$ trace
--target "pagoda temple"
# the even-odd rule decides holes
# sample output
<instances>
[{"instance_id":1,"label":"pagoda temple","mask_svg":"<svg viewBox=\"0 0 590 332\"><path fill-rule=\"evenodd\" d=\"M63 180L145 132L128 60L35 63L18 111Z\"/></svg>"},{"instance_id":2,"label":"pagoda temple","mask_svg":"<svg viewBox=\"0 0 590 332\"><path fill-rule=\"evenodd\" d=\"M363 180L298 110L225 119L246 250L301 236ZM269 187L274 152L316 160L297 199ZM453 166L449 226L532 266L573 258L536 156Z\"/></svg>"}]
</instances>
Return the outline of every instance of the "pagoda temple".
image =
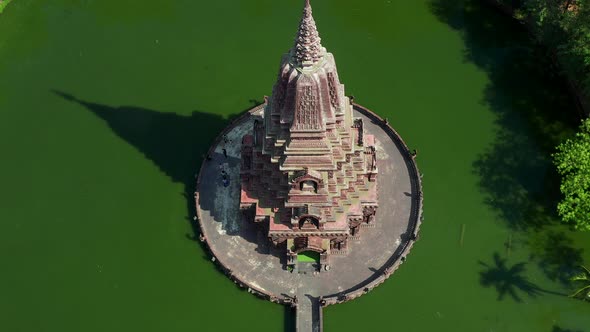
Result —
<instances>
[{"instance_id":1,"label":"pagoda temple","mask_svg":"<svg viewBox=\"0 0 590 332\"><path fill-rule=\"evenodd\" d=\"M243 136L241 150L241 191L240 208L248 222L261 223L268 232L268 239L276 246L285 245L288 265L296 266L298 254L309 252L319 256L319 268L329 269L329 255L342 255L348 252L350 239L357 239L362 225L372 226L377 208L377 173L375 137L364 132L362 119L353 117L353 104L345 94L344 85L340 83L333 55L321 45L309 0L306 0L294 45L282 58L276 83L264 109L263 116L254 121L252 134Z\"/></svg>"}]
</instances>

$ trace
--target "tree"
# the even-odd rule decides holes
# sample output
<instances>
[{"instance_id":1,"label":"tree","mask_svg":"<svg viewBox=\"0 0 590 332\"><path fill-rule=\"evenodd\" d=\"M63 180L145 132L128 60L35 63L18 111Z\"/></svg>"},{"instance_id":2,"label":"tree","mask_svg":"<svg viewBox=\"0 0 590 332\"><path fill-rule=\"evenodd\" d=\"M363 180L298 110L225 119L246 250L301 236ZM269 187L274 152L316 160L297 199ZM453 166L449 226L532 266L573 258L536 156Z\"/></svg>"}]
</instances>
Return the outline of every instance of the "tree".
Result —
<instances>
[{"instance_id":1,"label":"tree","mask_svg":"<svg viewBox=\"0 0 590 332\"><path fill-rule=\"evenodd\" d=\"M583 266L582 265L583 272L569 279L574 282L581 282L584 284L572 294L571 293L570 297L584 299L590 301L590 270Z\"/></svg>"},{"instance_id":2,"label":"tree","mask_svg":"<svg viewBox=\"0 0 590 332\"><path fill-rule=\"evenodd\" d=\"M538 39L552 50L556 51L558 58L563 70L569 78L578 83L583 93L588 97L590 96L590 0L523 0L523 15L526 21L530 22Z\"/></svg>"},{"instance_id":3,"label":"tree","mask_svg":"<svg viewBox=\"0 0 590 332\"><path fill-rule=\"evenodd\" d=\"M576 81L580 83L583 91L587 96L590 96L590 0L579 0L574 2L566 14L564 14L561 20L561 24L567 36L560 45L558 49L562 59L565 71Z\"/></svg>"},{"instance_id":4,"label":"tree","mask_svg":"<svg viewBox=\"0 0 590 332\"><path fill-rule=\"evenodd\" d=\"M557 152L553 154L554 162L561 177L561 182L560 189L564 197L557 207L558 213L564 222L569 224L578 230L590 230L590 119L586 119L581 123L580 130L573 139L569 139L562 143L557 148Z\"/></svg>"}]
</instances>

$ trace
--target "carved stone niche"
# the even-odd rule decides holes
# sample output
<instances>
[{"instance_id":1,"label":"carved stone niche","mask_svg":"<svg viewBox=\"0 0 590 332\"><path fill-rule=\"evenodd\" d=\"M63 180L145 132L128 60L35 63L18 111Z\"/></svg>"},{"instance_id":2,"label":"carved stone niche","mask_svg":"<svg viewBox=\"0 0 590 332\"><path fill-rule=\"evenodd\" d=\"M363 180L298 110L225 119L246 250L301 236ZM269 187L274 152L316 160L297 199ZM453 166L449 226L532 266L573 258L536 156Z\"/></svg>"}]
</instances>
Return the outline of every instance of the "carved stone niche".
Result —
<instances>
[{"instance_id":1,"label":"carved stone niche","mask_svg":"<svg viewBox=\"0 0 590 332\"><path fill-rule=\"evenodd\" d=\"M304 180L306 181L301 181L300 186L300 190L306 192L310 192L317 193L318 189L318 185L315 181L311 180Z\"/></svg>"},{"instance_id":2,"label":"carved stone niche","mask_svg":"<svg viewBox=\"0 0 590 332\"><path fill-rule=\"evenodd\" d=\"M370 224L374 222L375 214L376 214L377 206L372 205L368 205L363 207L363 221L366 223Z\"/></svg>"},{"instance_id":3,"label":"carved stone niche","mask_svg":"<svg viewBox=\"0 0 590 332\"><path fill-rule=\"evenodd\" d=\"M349 226L350 228L354 228L360 225L362 220L360 219L356 220L350 220L349 222Z\"/></svg>"},{"instance_id":4,"label":"carved stone niche","mask_svg":"<svg viewBox=\"0 0 590 332\"><path fill-rule=\"evenodd\" d=\"M335 239L330 241L330 249L335 250L342 250L346 248L346 245L345 240L341 239Z\"/></svg>"},{"instance_id":5,"label":"carved stone niche","mask_svg":"<svg viewBox=\"0 0 590 332\"><path fill-rule=\"evenodd\" d=\"M295 173L291 185L291 189L297 189L301 191L306 192L318 193L318 191L324 187L323 182L321 176L318 172L306 169L306 170Z\"/></svg>"},{"instance_id":6,"label":"carved stone niche","mask_svg":"<svg viewBox=\"0 0 590 332\"><path fill-rule=\"evenodd\" d=\"M299 229L304 230L317 230L320 228L320 224L318 219L314 217L310 216L302 216L299 221Z\"/></svg>"}]
</instances>

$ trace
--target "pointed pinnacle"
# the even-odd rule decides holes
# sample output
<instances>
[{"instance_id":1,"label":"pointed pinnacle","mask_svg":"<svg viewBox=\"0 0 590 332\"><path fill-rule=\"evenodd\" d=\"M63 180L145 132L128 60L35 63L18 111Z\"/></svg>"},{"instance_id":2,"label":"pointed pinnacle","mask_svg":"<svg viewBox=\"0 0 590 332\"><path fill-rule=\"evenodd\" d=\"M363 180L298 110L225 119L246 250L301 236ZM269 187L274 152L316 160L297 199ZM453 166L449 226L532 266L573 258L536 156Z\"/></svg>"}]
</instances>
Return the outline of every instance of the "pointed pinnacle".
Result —
<instances>
[{"instance_id":1,"label":"pointed pinnacle","mask_svg":"<svg viewBox=\"0 0 590 332\"><path fill-rule=\"evenodd\" d=\"M321 40L318 33L315 22L312 15L312 9L309 0L305 0L303 12L295 42L293 56L296 63L303 66L309 65L315 63L320 60L323 55L323 48L320 42Z\"/></svg>"}]
</instances>

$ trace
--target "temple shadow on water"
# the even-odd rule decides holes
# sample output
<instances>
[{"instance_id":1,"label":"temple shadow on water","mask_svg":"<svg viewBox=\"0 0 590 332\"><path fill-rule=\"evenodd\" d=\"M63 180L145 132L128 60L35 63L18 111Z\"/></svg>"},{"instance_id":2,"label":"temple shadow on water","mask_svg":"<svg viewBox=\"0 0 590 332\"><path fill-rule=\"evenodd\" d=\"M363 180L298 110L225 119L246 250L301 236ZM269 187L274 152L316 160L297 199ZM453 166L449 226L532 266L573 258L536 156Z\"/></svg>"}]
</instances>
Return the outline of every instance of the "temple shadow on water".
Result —
<instances>
[{"instance_id":1,"label":"temple shadow on water","mask_svg":"<svg viewBox=\"0 0 590 332\"><path fill-rule=\"evenodd\" d=\"M161 172L170 178L171 182L183 184L184 190L181 194L186 198L187 219L193 230L192 234L186 234L187 238L198 242L199 226L193 218L195 214L194 198L195 182L195 175L208 150L210 143L213 139L235 115L226 120L221 116L200 111L193 111L190 116L162 112L134 106L113 106L87 101L61 91L53 90L55 94L71 102L79 104L104 121L116 135L135 148L158 167ZM250 100L250 103L258 103L258 100Z\"/></svg>"},{"instance_id":2,"label":"temple shadow on water","mask_svg":"<svg viewBox=\"0 0 590 332\"><path fill-rule=\"evenodd\" d=\"M338 76L334 56L321 45L309 1L306 0L294 47L282 57L281 66L271 97L228 124L222 117L199 112L186 116L129 106L114 107L86 101L60 91L54 93L89 110L107 123L114 133L140 151L174 182L183 184L189 222L194 230L188 237L203 243L220 269L241 288L270 301L296 307L297 331L322 331L322 307L352 300L366 294L389 278L405 260L417 237L422 218L422 193L421 178L414 157L402 139L387 121L347 96ZM379 197L384 197L385 206L379 205ZM285 319L286 329L292 323ZM200 157L202 166L197 173ZM218 137L209 145L213 136Z\"/></svg>"}]
</instances>

